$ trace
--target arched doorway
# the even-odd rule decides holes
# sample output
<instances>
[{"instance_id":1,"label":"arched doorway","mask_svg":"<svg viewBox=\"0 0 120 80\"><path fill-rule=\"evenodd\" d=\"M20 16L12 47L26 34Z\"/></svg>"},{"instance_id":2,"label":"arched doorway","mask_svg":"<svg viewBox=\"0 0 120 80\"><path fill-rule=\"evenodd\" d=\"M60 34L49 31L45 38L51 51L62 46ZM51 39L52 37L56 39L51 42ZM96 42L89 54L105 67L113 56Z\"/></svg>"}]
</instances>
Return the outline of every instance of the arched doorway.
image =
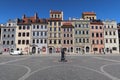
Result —
<instances>
[{"instance_id":1,"label":"arched doorway","mask_svg":"<svg viewBox=\"0 0 120 80\"><path fill-rule=\"evenodd\" d=\"M52 54L52 50L54 49L50 48L49 49L49 53Z\"/></svg>"},{"instance_id":2,"label":"arched doorway","mask_svg":"<svg viewBox=\"0 0 120 80\"><path fill-rule=\"evenodd\" d=\"M73 47L71 47L71 52L73 52Z\"/></svg>"},{"instance_id":3,"label":"arched doorway","mask_svg":"<svg viewBox=\"0 0 120 80\"><path fill-rule=\"evenodd\" d=\"M35 54L36 52L36 47L32 47L32 53Z\"/></svg>"},{"instance_id":4,"label":"arched doorway","mask_svg":"<svg viewBox=\"0 0 120 80\"><path fill-rule=\"evenodd\" d=\"M90 52L88 51L90 50L88 46L86 48L86 52Z\"/></svg>"}]
</instances>

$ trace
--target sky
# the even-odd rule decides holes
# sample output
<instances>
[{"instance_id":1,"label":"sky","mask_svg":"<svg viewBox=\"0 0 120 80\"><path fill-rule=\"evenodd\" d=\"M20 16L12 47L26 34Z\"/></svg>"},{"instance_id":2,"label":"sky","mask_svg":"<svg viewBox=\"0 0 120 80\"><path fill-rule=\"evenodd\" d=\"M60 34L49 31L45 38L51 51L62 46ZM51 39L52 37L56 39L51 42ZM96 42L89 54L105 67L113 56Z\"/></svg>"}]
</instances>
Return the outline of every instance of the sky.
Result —
<instances>
[{"instance_id":1,"label":"sky","mask_svg":"<svg viewBox=\"0 0 120 80\"><path fill-rule=\"evenodd\" d=\"M110 19L111 20L117 20L115 21L120 22L120 0L1 0L0 3L0 23L5 23L10 19L22 18L23 13L24 14L29 17L29 16L33 16L35 12L37 12L40 18L49 18L49 11L52 10L59 10L63 11L64 15L64 19L66 20L70 17L80 18L83 11L84 12L90 12L92 11L96 13L97 14L97 18L99 19L106 20Z\"/></svg>"}]
</instances>

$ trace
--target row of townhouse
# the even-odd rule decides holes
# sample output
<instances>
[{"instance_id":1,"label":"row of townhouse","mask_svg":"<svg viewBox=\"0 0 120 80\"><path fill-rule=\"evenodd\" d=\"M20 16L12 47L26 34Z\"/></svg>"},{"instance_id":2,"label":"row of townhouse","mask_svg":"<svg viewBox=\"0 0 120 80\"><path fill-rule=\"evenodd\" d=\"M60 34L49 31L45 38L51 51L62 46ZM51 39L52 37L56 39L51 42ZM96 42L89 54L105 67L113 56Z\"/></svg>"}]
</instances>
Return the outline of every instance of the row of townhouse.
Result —
<instances>
[{"instance_id":1,"label":"row of townhouse","mask_svg":"<svg viewBox=\"0 0 120 80\"><path fill-rule=\"evenodd\" d=\"M28 54L32 53L37 54L58 53L62 52L61 51L61 48L65 48L66 52L68 53L91 54L100 54L107 53L105 54L114 53L119 53L119 40L118 35L117 22L112 20L100 21L102 20L97 20L96 14L93 12L83 12L82 14L82 18L78 19L79 18L71 18L68 20L63 20L63 12L61 11L54 11L50 10L50 18L46 19L41 19L39 18L37 13L35 13L35 15L31 17L26 17L26 15L24 15L23 14L22 19L10 20L6 23L7 24L1 25L1 43L0 45L2 46L1 50L4 52L9 52L13 50L21 50L24 54Z\"/></svg>"}]
</instances>

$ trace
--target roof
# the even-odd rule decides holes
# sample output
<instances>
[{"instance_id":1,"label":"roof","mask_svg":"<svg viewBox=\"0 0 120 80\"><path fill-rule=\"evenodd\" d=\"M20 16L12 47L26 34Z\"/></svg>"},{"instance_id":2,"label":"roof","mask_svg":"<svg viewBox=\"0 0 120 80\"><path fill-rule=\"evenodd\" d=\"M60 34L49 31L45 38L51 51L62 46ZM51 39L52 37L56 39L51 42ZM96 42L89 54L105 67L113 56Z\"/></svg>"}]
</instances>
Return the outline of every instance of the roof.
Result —
<instances>
[{"instance_id":1,"label":"roof","mask_svg":"<svg viewBox=\"0 0 120 80\"><path fill-rule=\"evenodd\" d=\"M94 12L84 12L81 14L86 15L96 15L96 13Z\"/></svg>"},{"instance_id":2,"label":"roof","mask_svg":"<svg viewBox=\"0 0 120 80\"><path fill-rule=\"evenodd\" d=\"M74 27L71 23L67 22L63 23L64 24L60 27L63 28L74 28Z\"/></svg>"},{"instance_id":3,"label":"roof","mask_svg":"<svg viewBox=\"0 0 120 80\"><path fill-rule=\"evenodd\" d=\"M63 11L58 11L50 10L50 14L61 14L62 12Z\"/></svg>"},{"instance_id":4,"label":"roof","mask_svg":"<svg viewBox=\"0 0 120 80\"><path fill-rule=\"evenodd\" d=\"M41 19L33 17L26 17L23 19L18 19L18 24L31 24L36 23L47 24L48 20L46 19Z\"/></svg>"}]
</instances>

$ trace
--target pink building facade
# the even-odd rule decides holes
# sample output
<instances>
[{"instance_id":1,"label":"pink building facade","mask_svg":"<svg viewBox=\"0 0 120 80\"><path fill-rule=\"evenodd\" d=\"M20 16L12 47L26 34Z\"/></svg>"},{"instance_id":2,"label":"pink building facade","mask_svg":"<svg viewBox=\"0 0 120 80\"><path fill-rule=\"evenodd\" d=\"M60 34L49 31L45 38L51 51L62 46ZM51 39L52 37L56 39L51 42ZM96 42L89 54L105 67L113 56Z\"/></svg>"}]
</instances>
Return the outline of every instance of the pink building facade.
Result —
<instances>
[{"instance_id":1,"label":"pink building facade","mask_svg":"<svg viewBox=\"0 0 120 80\"><path fill-rule=\"evenodd\" d=\"M63 22L63 25L61 26L62 38L62 45L61 43L62 47L63 48L64 48L67 53L74 53L74 33L73 35L74 31L74 27L71 22Z\"/></svg>"},{"instance_id":2,"label":"pink building facade","mask_svg":"<svg viewBox=\"0 0 120 80\"><path fill-rule=\"evenodd\" d=\"M104 32L103 23L100 21L94 21L90 23L90 34L91 48L91 53L96 54L100 54L104 53Z\"/></svg>"}]
</instances>

